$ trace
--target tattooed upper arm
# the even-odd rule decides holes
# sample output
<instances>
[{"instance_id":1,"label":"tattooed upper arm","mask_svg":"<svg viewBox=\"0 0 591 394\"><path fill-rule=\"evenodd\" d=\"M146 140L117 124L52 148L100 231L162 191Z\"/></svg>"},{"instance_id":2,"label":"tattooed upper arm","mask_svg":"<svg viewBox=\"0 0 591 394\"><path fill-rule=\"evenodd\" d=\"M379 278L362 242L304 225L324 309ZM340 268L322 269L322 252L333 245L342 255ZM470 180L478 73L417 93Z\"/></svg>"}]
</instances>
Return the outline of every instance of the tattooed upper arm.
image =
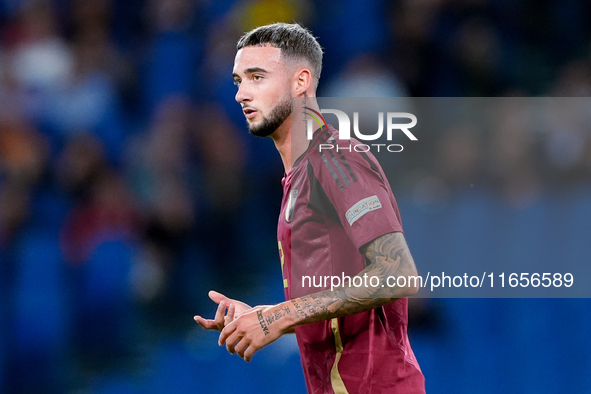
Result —
<instances>
[{"instance_id":1,"label":"tattooed upper arm","mask_svg":"<svg viewBox=\"0 0 591 394\"><path fill-rule=\"evenodd\" d=\"M418 291L416 280L411 281L410 277L418 275L415 264L402 233L390 233L379 237L367 244L361 251L370 263L360 272L356 276L364 278L370 278L370 285L360 286L353 286L349 283L333 289L327 290L290 300L294 312L291 317L294 326L352 314L382 306L396 299L412 296ZM406 277L404 281L391 281L401 276ZM372 284L374 278L378 279L377 285ZM397 285L404 282L403 287Z\"/></svg>"},{"instance_id":2,"label":"tattooed upper arm","mask_svg":"<svg viewBox=\"0 0 591 394\"><path fill-rule=\"evenodd\" d=\"M369 262L368 269L382 272L382 277L389 276L395 277L402 276L408 277L417 275L417 270L403 233L398 232L394 233L389 233L379 237L369 243L361 249ZM410 285L406 287L411 295L415 294L418 288Z\"/></svg>"}]
</instances>

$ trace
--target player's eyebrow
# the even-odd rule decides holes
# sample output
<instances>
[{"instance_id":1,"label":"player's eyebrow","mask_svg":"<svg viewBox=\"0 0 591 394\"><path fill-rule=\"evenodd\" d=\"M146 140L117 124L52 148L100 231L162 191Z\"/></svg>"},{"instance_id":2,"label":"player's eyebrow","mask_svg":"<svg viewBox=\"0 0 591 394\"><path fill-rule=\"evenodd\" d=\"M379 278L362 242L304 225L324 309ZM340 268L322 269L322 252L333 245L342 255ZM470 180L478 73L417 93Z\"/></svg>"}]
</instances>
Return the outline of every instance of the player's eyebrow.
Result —
<instances>
[{"instance_id":1,"label":"player's eyebrow","mask_svg":"<svg viewBox=\"0 0 591 394\"><path fill-rule=\"evenodd\" d=\"M252 68L248 68L245 70L245 74L251 74L256 72L260 72L267 73L268 71L262 68L258 67L250 67ZM238 74L234 73L232 74L234 79L239 78L241 77Z\"/></svg>"},{"instance_id":2,"label":"player's eyebrow","mask_svg":"<svg viewBox=\"0 0 591 394\"><path fill-rule=\"evenodd\" d=\"M253 73L256 72L262 72L266 73L268 71L264 69L259 67L252 67L254 68L249 68L245 70L247 74Z\"/></svg>"}]
</instances>

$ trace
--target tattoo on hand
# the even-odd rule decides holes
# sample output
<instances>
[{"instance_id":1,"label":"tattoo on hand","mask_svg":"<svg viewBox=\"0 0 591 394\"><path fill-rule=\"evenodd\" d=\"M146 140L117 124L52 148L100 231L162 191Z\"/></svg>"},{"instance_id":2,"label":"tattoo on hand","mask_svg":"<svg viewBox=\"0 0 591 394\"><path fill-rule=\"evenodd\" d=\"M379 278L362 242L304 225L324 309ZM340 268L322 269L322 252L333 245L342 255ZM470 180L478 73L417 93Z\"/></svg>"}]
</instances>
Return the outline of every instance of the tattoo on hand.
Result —
<instances>
[{"instance_id":1,"label":"tattoo on hand","mask_svg":"<svg viewBox=\"0 0 591 394\"><path fill-rule=\"evenodd\" d=\"M257 311L257 316L260 324L263 330L265 336L269 334L269 330L267 324L266 324L262 314L262 311L260 310Z\"/></svg>"},{"instance_id":2,"label":"tattoo on hand","mask_svg":"<svg viewBox=\"0 0 591 394\"><path fill-rule=\"evenodd\" d=\"M285 306L280 309L276 310L265 316L264 317L262 311L257 311L257 316L262 328L266 336L269 332L268 327L278 321L284 317L289 315L291 311L288 306Z\"/></svg>"},{"instance_id":3,"label":"tattoo on hand","mask_svg":"<svg viewBox=\"0 0 591 394\"><path fill-rule=\"evenodd\" d=\"M265 317L265 322L266 320L267 325L272 325L275 320L275 314L270 314Z\"/></svg>"}]
</instances>

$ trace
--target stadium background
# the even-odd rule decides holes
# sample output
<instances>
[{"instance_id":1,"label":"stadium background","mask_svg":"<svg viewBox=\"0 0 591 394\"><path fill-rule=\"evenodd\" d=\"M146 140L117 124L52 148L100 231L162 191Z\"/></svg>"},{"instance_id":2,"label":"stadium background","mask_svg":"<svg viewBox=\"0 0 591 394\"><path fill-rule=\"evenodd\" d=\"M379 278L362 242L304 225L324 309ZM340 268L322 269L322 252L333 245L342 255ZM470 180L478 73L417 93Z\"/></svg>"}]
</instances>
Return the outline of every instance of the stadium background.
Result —
<instances>
[{"instance_id":1,"label":"stadium background","mask_svg":"<svg viewBox=\"0 0 591 394\"><path fill-rule=\"evenodd\" d=\"M212 315L215 309L206 293L211 288L253 304L282 301L281 277L275 241L276 217L280 204L282 165L271 141L248 136L230 77L237 37L252 27L274 21L301 21L315 33L326 52L319 96L588 96L591 92L591 3L581 0L399 0L395 1L135 0L0 0L0 392L13 393L206 393L305 392L295 340L286 337L258 353L250 365L215 345L217 334L200 331L192 320L193 314ZM562 258L591 263L591 125L538 133L526 128L489 134L463 129L442 130L438 137L423 143L429 154L420 160L400 155L391 184L399 201L409 242L418 265L428 259L479 258L479 245L505 259L552 259L558 268ZM415 300L411 307L410 338L432 393L591 393L591 303L587 300L497 299ZM500 236L485 237L473 226L480 219L488 234ZM466 189L476 181L478 193Z\"/></svg>"}]
</instances>

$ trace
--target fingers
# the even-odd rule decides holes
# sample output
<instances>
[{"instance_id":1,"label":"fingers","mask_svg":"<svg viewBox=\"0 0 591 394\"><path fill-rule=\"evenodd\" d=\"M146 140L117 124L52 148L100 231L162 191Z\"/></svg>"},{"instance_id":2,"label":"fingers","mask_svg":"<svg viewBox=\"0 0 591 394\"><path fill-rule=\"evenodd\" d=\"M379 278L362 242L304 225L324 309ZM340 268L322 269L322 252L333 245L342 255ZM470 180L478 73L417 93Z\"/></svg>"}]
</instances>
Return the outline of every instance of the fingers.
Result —
<instances>
[{"instance_id":1,"label":"fingers","mask_svg":"<svg viewBox=\"0 0 591 394\"><path fill-rule=\"evenodd\" d=\"M244 353L247 348L250 344L250 340L249 342L246 338L244 338L241 340L233 346L233 351L238 354L241 358L244 358Z\"/></svg>"},{"instance_id":2,"label":"fingers","mask_svg":"<svg viewBox=\"0 0 591 394\"><path fill-rule=\"evenodd\" d=\"M217 329L218 329L218 327L214 320L208 319L206 319L200 316L196 315L195 317L194 315L194 320L203 328L208 330Z\"/></svg>"},{"instance_id":3,"label":"fingers","mask_svg":"<svg viewBox=\"0 0 591 394\"><path fill-rule=\"evenodd\" d=\"M229 324L234 320L235 316L235 308L234 304L231 304L228 309L228 313L227 314L224 318L224 326L228 325Z\"/></svg>"},{"instance_id":4,"label":"fingers","mask_svg":"<svg viewBox=\"0 0 591 394\"><path fill-rule=\"evenodd\" d=\"M241 357L247 362L249 362L251 361L253 356L259 349L258 347L254 346L249 346Z\"/></svg>"},{"instance_id":5,"label":"fingers","mask_svg":"<svg viewBox=\"0 0 591 394\"><path fill-rule=\"evenodd\" d=\"M234 354L236 352L235 348L237 344L246 347L250 341L250 340L244 338L244 333L241 333L237 330L235 330L231 335L227 337L225 341L226 343L226 348L230 354ZM223 341L222 344L223 346Z\"/></svg>"},{"instance_id":6,"label":"fingers","mask_svg":"<svg viewBox=\"0 0 591 394\"><path fill-rule=\"evenodd\" d=\"M228 350L232 354L236 353L247 362L250 362L255 352L259 350L260 348L254 345L246 338L242 338L239 342L231 346L231 352L229 348ZM228 338L228 341L230 341L231 338ZM233 342L226 342L231 343ZM226 346L229 347L229 345Z\"/></svg>"},{"instance_id":7,"label":"fingers","mask_svg":"<svg viewBox=\"0 0 591 394\"><path fill-rule=\"evenodd\" d=\"M218 292L211 290L208 294L211 300L218 304L223 300L229 301L230 299L224 295Z\"/></svg>"},{"instance_id":8,"label":"fingers","mask_svg":"<svg viewBox=\"0 0 591 394\"><path fill-rule=\"evenodd\" d=\"M234 354L240 346L246 347L247 340L242 336L237 336L238 339L234 340L230 337L226 342L226 346L227 350L230 354Z\"/></svg>"},{"instance_id":9,"label":"fingers","mask_svg":"<svg viewBox=\"0 0 591 394\"><path fill-rule=\"evenodd\" d=\"M219 304L216 313L214 317L214 320L220 332L224 327L224 323L226 308L226 301L222 300Z\"/></svg>"},{"instance_id":10,"label":"fingers","mask_svg":"<svg viewBox=\"0 0 591 394\"><path fill-rule=\"evenodd\" d=\"M227 338L226 343L226 348L230 354L237 354L247 362L250 362L255 352L259 350L259 348L251 344L249 339L239 335L235 332L234 334Z\"/></svg>"},{"instance_id":11,"label":"fingers","mask_svg":"<svg viewBox=\"0 0 591 394\"><path fill-rule=\"evenodd\" d=\"M221 332L225 326L234 320L235 308L232 304L228 310L229 314L226 316L227 301L222 300L219 304L215 314L214 319L206 319L198 315L194 316L194 320L202 327L209 330L213 329L217 330Z\"/></svg>"},{"instance_id":12,"label":"fingers","mask_svg":"<svg viewBox=\"0 0 591 394\"><path fill-rule=\"evenodd\" d=\"M220 334L218 344L221 346L225 344L227 349L230 354L237 354L246 361L250 362L254 354L263 346L259 345L257 346L253 345L253 339L251 335L247 335L247 331L239 327L239 320L234 320L226 325ZM228 312L228 316L234 316L234 310Z\"/></svg>"},{"instance_id":13,"label":"fingers","mask_svg":"<svg viewBox=\"0 0 591 394\"><path fill-rule=\"evenodd\" d=\"M221 331L218 341L218 345L221 346L226 343L226 342L231 335L236 331L236 325L235 323L231 323L225 327ZM238 342L238 338L236 335L231 343L236 343Z\"/></svg>"},{"instance_id":14,"label":"fingers","mask_svg":"<svg viewBox=\"0 0 591 394\"><path fill-rule=\"evenodd\" d=\"M230 298L218 292L211 290L208 294L211 300L218 304L223 300L227 305L234 304L239 312L243 313L248 310L252 308L252 307L248 305L243 302ZM234 316L238 318L238 315Z\"/></svg>"}]
</instances>

